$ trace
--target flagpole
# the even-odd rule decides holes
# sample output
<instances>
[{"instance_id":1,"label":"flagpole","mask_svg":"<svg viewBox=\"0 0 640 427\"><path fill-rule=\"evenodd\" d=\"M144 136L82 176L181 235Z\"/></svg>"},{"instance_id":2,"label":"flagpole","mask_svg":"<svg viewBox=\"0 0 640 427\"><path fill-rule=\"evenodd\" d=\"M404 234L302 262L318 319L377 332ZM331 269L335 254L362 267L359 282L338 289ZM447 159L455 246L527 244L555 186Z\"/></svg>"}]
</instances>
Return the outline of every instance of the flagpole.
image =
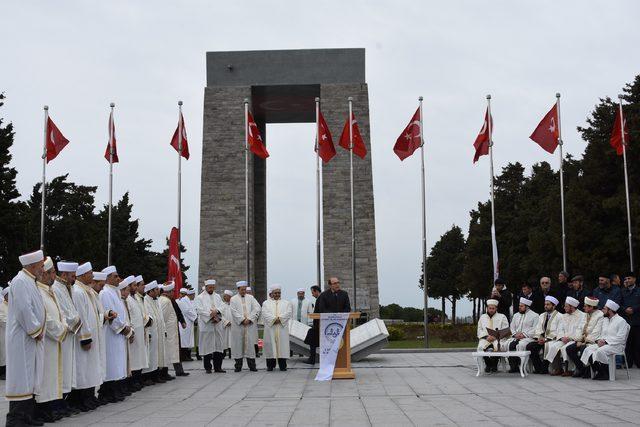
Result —
<instances>
[{"instance_id":1,"label":"flagpole","mask_svg":"<svg viewBox=\"0 0 640 427\"><path fill-rule=\"evenodd\" d=\"M487 101L487 108L488 114L487 123L489 135L489 146L490 168L490 185L491 207L491 218L492 248L493 270L494 281L498 276L498 272L496 267L497 261L496 257L497 251L495 239L495 213L494 204L495 206L494 197L494 175L493 152L492 125L491 102L491 96L489 93L486 97Z\"/></svg>"},{"instance_id":2,"label":"flagpole","mask_svg":"<svg viewBox=\"0 0 640 427\"><path fill-rule=\"evenodd\" d=\"M112 237L112 205L113 183L113 157L114 153L113 142L113 132L114 128L113 121L113 115L115 103L111 102L110 105L111 111L109 127L109 194L108 217L108 242L107 265L111 265L112 245L111 241Z\"/></svg>"},{"instance_id":3,"label":"flagpole","mask_svg":"<svg viewBox=\"0 0 640 427\"><path fill-rule=\"evenodd\" d=\"M41 203L41 218L40 249L44 251L44 237L45 215L45 204L46 182L46 171L47 149L47 140L48 118L48 108L49 108L46 104L44 107L44 131L43 152L42 157L43 161L42 172L42 181L41 190L42 194Z\"/></svg>"},{"instance_id":4,"label":"flagpole","mask_svg":"<svg viewBox=\"0 0 640 427\"><path fill-rule=\"evenodd\" d=\"M249 214L249 170L248 127L248 106L249 100L245 97L244 102L245 128L245 206L245 232L246 254L246 280L249 285L251 284L250 277L250 247Z\"/></svg>"},{"instance_id":5,"label":"flagpole","mask_svg":"<svg viewBox=\"0 0 640 427\"><path fill-rule=\"evenodd\" d=\"M628 232L629 259L630 265L630 271L634 273L634 266L632 242L631 220L630 205L629 188L627 166L626 150L625 131L625 125L622 106L622 95L618 95L621 132L621 138L623 153L623 159L625 183L626 207L627 212Z\"/></svg>"},{"instance_id":6,"label":"flagpole","mask_svg":"<svg viewBox=\"0 0 640 427\"><path fill-rule=\"evenodd\" d=\"M319 119L320 97L315 97L316 119L316 189L317 221L316 219L317 236L316 241L317 275L317 284L322 290L321 271L321 199L320 176L320 162L319 149L320 151L319 142Z\"/></svg>"},{"instance_id":7,"label":"flagpole","mask_svg":"<svg viewBox=\"0 0 640 427\"><path fill-rule=\"evenodd\" d=\"M558 135L560 175L560 186L561 208L562 241L563 261L563 271L568 272L567 263L566 236L565 229L565 214L564 191L563 168L563 145L561 125L560 98L560 93L556 93L556 102L558 117Z\"/></svg>"},{"instance_id":8,"label":"flagpole","mask_svg":"<svg viewBox=\"0 0 640 427\"><path fill-rule=\"evenodd\" d=\"M421 96L417 99L419 100L420 124L420 134L421 166L422 217L422 252L423 274L423 290L424 308L423 312L424 322L424 347L429 348L428 331L428 299L427 272L426 268L427 264L426 217L426 184L424 158L423 116L423 97Z\"/></svg>"},{"instance_id":9,"label":"flagpole","mask_svg":"<svg viewBox=\"0 0 640 427\"><path fill-rule=\"evenodd\" d=\"M178 172L177 209L177 218L178 240L178 248L180 248L181 236L181 169L182 147L183 126L182 117L182 108L183 102L178 100L179 113L178 128Z\"/></svg>"},{"instance_id":10,"label":"flagpole","mask_svg":"<svg viewBox=\"0 0 640 427\"><path fill-rule=\"evenodd\" d=\"M352 119L352 113L353 109L352 105L353 101L353 97L348 97L349 115L349 145L350 149L349 153L350 171L350 199L351 221L351 244L352 266L352 271L354 311L357 311L357 297L356 274L356 242L355 221L354 198L354 185L353 162L353 150L354 146L353 141L353 132L352 128L353 124Z\"/></svg>"}]
</instances>

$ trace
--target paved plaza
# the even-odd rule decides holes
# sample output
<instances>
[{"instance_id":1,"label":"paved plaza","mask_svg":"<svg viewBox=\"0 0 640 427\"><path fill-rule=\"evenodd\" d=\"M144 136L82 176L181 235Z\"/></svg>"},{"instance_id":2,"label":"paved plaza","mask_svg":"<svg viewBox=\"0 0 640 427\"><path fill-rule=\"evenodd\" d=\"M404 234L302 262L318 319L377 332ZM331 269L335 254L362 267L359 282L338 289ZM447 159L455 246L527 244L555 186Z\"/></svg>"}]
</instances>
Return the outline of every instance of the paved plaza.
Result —
<instances>
[{"instance_id":1,"label":"paved plaza","mask_svg":"<svg viewBox=\"0 0 640 427\"><path fill-rule=\"evenodd\" d=\"M192 375L171 382L146 388L120 403L103 406L94 411L61 420L56 425L75 426L99 425L104 426L286 426L339 426L464 425L555 426L616 424L621 425L637 425L640 421L640 370L633 368L629 382L623 370L618 370L618 380L614 382L532 375L525 379L506 373L476 378L476 366L469 352L425 353L377 354L355 364L356 380L314 381L316 369L311 369L298 358L291 359L288 372L266 372L263 358L258 359L259 373L233 373L229 358L223 364L228 373L206 375L200 362L188 362L185 367ZM2 401L0 410L3 422L9 405Z\"/></svg>"}]
</instances>

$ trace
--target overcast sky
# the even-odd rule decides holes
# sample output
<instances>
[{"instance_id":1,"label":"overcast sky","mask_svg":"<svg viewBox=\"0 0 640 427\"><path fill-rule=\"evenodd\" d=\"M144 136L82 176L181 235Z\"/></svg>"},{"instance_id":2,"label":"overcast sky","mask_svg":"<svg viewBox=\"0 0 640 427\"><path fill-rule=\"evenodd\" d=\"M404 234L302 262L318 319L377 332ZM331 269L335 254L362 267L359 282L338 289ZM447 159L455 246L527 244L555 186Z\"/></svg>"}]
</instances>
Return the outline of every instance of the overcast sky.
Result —
<instances>
[{"instance_id":1,"label":"overcast sky","mask_svg":"<svg viewBox=\"0 0 640 427\"><path fill-rule=\"evenodd\" d=\"M616 96L623 85L639 73L640 1L466 1L326 1L320 2L272 1L215 2L211 1L82 1L15 1L3 3L0 30L1 50L0 89L8 98L0 114L15 125L16 139L12 150L21 194L28 194L41 175L42 105L49 104L51 115L71 143L48 168L49 178L69 171L72 182L98 186L97 204L105 204L108 197L108 165L102 156L106 145L109 102L116 102L115 117L120 163L115 166L114 199L129 191L142 236L154 239L154 249L159 251L176 219L176 153L167 145L177 123L176 101L182 99L192 159L183 164L183 233L190 280L195 282L198 264L200 175L206 51L365 47L369 91L379 279L381 303L421 306L417 281L420 252L419 156L399 162L391 147L416 108L418 95L424 96L429 246L454 223L467 230L469 210L488 197L488 157L472 166L472 144L482 124L487 92L492 94L496 171L511 161L520 161L528 167L544 159L557 168L558 161L527 138L561 91L563 132L566 152L579 156L585 147L575 128L583 123L600 96ZM315 273L313 125L269 125L268 197L269 281L282 283L289 297L298 286L312 284ZM467 304L461 314L471 312Z\"/></svg>"}]
</instances>

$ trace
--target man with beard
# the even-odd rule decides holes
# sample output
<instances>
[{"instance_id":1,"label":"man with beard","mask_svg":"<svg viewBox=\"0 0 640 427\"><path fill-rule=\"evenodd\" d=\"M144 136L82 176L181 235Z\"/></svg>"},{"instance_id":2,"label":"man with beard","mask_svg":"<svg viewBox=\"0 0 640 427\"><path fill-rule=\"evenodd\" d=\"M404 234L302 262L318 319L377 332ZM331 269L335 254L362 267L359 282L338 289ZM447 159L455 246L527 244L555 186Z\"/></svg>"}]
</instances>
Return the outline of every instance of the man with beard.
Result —
<instances>
[{"instance_id":1,"label":"man with beard","mask_svg":"<svg viewBox=\"0 0 640 427\"><path fill-rule=\"evenodd\" d=\"M179 326L180 338L180 357L181 361L193 361L191 354L192 349L195 345L194 340L194 324L197 320L197 314L193 300L195 296L195 290L183 287L180 291L181 298L176 301L184 317L186 327Z\"/></svg>"},{"instance_id":2,"label":"man with beard","mask_svg":"<svg viewBox=\"0 0 640 427\"><path fill-rule=\"evenodd\" d=\"M176 377L170 376L168 378L161 374L160 370L166 366L165 359L165 329L163 316L157 300L160 292L158 283L155 280L145 285L145 290L144 305L151 322L148 328L149 340L149 360L148 367L143 370L143 377L147 382L152 381L156 383L164 383Z\"/></svg>"},{"instance_id":3,"label":"man with beard","mask_svg":"<svg viewBox=\"0 0 640 427\"><path fill-rule=\"evenodd\" d=\"M268 371L273 371L277 362L280 371L287 371L287 360L290 354L289 333L289 323L292 314L291 305L289 301L281 299L281 286L274 283L271 287L270 298L263 303L262 310L262 314L264 322L264 353Z\"/></svg>"},{"instance_id":4,"label":"man with beard","mask_svg":"<svg viewBox=\"0 0 640 427\"><path fill-rule=\"evenodd\" d=\"M244 281L240 281L235 284L239 292L231 298L230 305L232 317L231 334L231 346L232 356L235 360L234 370L239 373L242 369L243 361L245 357L250 371L257 372L255 361L256 353L254 343L256 343L258 338L257 322L260 315L261 309L259 304L253 296L247 293L248 282Z\"/></svg>"},{"instance_id":5,"label":"man with beard","mask_svg":"<svg viewBox=\"0 0 640 427\"><path fill-rule=\"evenodd\" d=\"M570 376L574 373L568 370L568 365L566 352L566 348L582 338L583 332L586 325L586 314L577 309L579 302L572 297L567 296L565 300L564 314L562 314L556 339L548 342L545 359L553 366L551 374L553 376L561 375L566 376ZM557 361L558 352L561 352L562 357L565 362L562 367L558 368L558 359Z\"/></svg>"},{"instance_id":6,"label":"man with beard","mask_svg":"<svg viewBox=\"0 0 640 427\"><path fill-rule=\"evenodd\" d=\"M501 278L497 278L494 283L494 288L491 294L491 299L495 299L499 302L497 310L506 317L508 322L510 319L510 311L512 303L512 295L510 291L506 288L506 281Z\"/></svg>"},{"instance_id":7,"label":"man with beard","mask_svg":"<svg viewBox=\"0 0 640 427\"><path fill-rule=\"evenodd\" d=\"M582 338L574 343L568 346L565 351L566 355L565 361L570 360L573 362L576 368L573 375L576 378L581 377L586 378L589 374L580 358L586 346L593 344L600 338L602 332L603 312L597 309L598 304L598 300L590 297L585 297L584 302L584 311L587 317L585 327L583 331Z\"/></svg>"},{"instance_id":8,"label":"man with beard","mask_svg":"<svg viewBox=\"0 0 640 427\"><path fill-rule=\"evenodd\" d=\"M584 298L590 294L584 287L584 277L581 275L577 275L572 278L567 294L567 295L579 301L578 310L583 311L584 307Z\"/></svg>"},{"instance_id":9,"label":"man with beard","mask_svg":"<svg viewBox=\"0 0 640 427\"><path fill-rule=\"evenodd\" d=\"M199 355L203 357L203 362L206 374L212 373L212 369L217 373L222 373L226 372L222 369L223 351L223 327L221 313L223 303L221 298L215 291L216 282L213 278L204 281L204 289L195 299L195 306L198 317L198 326L199 336L198 349Z\"/></svg>"},{"instance_id":10,"label":"man with beard","mask_svg":"<svg viewBox=\"0 0 640 427\"><path fill-rule=\"evenodd\" d=\"M159 303L165 323L166 330L165 351L165 356L167 359L167 364L171 363L177 376L188 376L189 374L184 371L180 358L180 353L179 332L178 325L185 326L184 318L177 304L174 300L174 282L170 282L161 288L162 294L159 299ZM165 376L168 376L168 367L164 369Z\"/></svg>"},{"instance_id":11,"label":"man with beard","mask_svg":"<svg viewBox=\"0 0 640 427\"><path fill-rule=\"evenodd\" d=\"M605 304L607 300L611 300L620 306L622 294L619 287L612 285L609 276L605 274L601 274L598 278L598 287L593 290L592 295L595 298L599 300L599 304L598 308L603 309Z\"/></svg>"},{"instance_id":12,"label":"man with beard","mask_svg":"<svg viewBox=\"0 0 640 427\"><path fill-rule=\"evenodd\" d=\"M626 355L628 367L635 365L640 369L640 289L636 285L636 276L634 272L628 272L624 278L624 287L622 294L621 314L630 325L630 330L627 341L626 348Z\"/></svg>"},{"instance_id":13,"label":"man with beard","mask_svg":"<svg viewBox=\"0 0 640 427\"><path fill-rule=\"evenodd\" d=\"M493 336L489 335L487 329L499 330L509 328L509 323L505 315L497 312L499 301L495 299L489 299L486 303L486 313L482 314L478 321L477 330L477 336L479 340L477 352L496 352L500 350L498 340ZM495 357L487 357L484 357L485 373L497 372L497 366L499 359Z\"/></svg>"},{"instance_id":14,"label":"man with beard","mask_svg":"<svg viewBox=\"0 0 640 427\"><path fill-rule=\"evenodd\" d=\"M501 351L524 351L529 343L534 341L535 330L538 322L538 315L530 309L533 302L521 296L519 306L511 321L510 326L513 337L501 344ZM519 372L520 357L509 357L509 362L510 368L509 373L515 373Z\"/></svg>"},{"instance_id":15,"label":"man with beard","mask_svg":"<svg viewBox=\"0 0 640 427\"><path fill-rule=\"evenodd\" d=\"M536 341L530 342L525 349L531 352L530 358L534 366L534 373L539 374L548 374L549 362L540 357L541 349L545 358L548 350L548 343L556 339L558 333L561 316L555 309L559 302L555 297L548 295L545 299L545 311L539 315L538 323L536 327L535 335Z\"/></svg>"}]
</instances>

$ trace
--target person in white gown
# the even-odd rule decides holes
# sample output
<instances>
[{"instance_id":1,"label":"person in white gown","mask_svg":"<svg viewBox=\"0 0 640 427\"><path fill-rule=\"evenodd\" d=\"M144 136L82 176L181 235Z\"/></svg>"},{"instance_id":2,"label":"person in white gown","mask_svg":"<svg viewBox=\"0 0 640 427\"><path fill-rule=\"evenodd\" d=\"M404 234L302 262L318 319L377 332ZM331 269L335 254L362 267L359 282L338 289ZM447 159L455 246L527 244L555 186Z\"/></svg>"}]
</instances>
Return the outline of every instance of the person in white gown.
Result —
<instances>
[{"instance_id":1,"label":"person in white gown","mask_svg":"<svg viewBox=\"0 0 640 427\"><path fill-rule=\"evenodd\" d=\"M231 290L225 290L222 296L223 302L221 310L222 321L223 325L223 356L228 353L228 357L231 358L230 339L230 334L232 321L232 317L230 305L230 301L234 294Z\"/></svg>"},{"instance_id":2,"label":"person in white gown","mask_svg":"<svg viewBox=\"0 0 640 427\"><path fill-rule=\"evenodd\" d=\"M199 333L198 352L203 358L204 371L209 374L213 372L220 373L226 372L222 369L223 333L223 325L221 313L223 303L221 298L215 291L216 281L213 279L207 279L204 283L204 289L196 298L194 303L198 319L198 329Z\"/></svg>"},{"instance_id":3,"label":"person in white gown","mask_svg":"<svg viewBox=\"0 0 640 427\"><path fill-rule=\"evenodd\" d=\"M292 312L291 319L295 320L304 324L311 326L313 322L308 316L309 314L313 313L314 308L313 301L305 296L305 288L298 288L296 298L291 299L290 304L291 302Z\"/></svg>"},{"instance_id":4,"label":"person in white gown","mask_svg":"<svg viewBox=\"0 0 640 427\"><path fill-rule=\"evenodd\" d=\"M478 321L477 330L477 335L479 342L477 348L477 352L490 352L499 351L499 341L493 336L488 334L487 329L498 330L509 328L509 323L505 315L497 312L498 300L490 299L486 303L486 313L482 314ZM497 372L498 357L484 357L485 365L485 373Z\"/></svg>"},{"instance_id":5,"label":"person in white gown","mask_svg":"<svg viewBox=\"0 0 640 427\"><path fill-rule=\"evenodd\" d=\"M6 380L6 355L5 344L6 326L8 310L8 301L9 285L0 291L0 380Z\"/></svg>"},{"instance_id":6,"label":"person in white gown","mask_svg":"<svg viewBox=\"0 0 640 427\"><path fill-rule=\"evenodd\" d=\"M501 343L501 351L524 351L527 344L534 341L535 330L538 322L538 314L531 310L532 300L520 296L518 310L513 316L510 323L510 327L512 335L511 338ZM509 357L510 373L514 373L519 372L520 357Z\"/></svg>"},{"instance_id":7,"label":"person in white gown","mask_svg":"<svg viewBox=\"0 0 640 427\"><path fill-rule=\"evenodd\" d=\"M148 328L149 340L149 361L148 368L143 370L143 377L148 380L158 383L164 383L168 380L160 373L160 369L165 366L164 355L165 348L164 344L165 336L164 320L159 306L157 300L160 292L158 283L155 280L145 285L145 291L144 304L150 319L151 323Z\"/></svg>"},{"instance_id":8,"label":"person in white gown","mask_svg":"<svg viewBox=\"0 0 640 427\"><path fill-rule=\"evenodd\" d=\"M275 284L270 287L270 297L262 304L262 315L264 323L264 354L268 371L273 371L277 363L280 371L287 371L287 360L290 356L289 333L289 323L292 315L291 302L281 299L281 285Z\"/></svg>"},{"instance_id":9,"label":"person in white gown","mask_svg":"<svg viewBox=\"0 0 640 427\"><path fill-rule=\"evenodd\" d=\"M142 370L148 366L148 344L146 339L145 328L146 320L143 305L136 298L137 291L140 286L144 286L143 276L139 275L135 279L129 286L129 294L125 301L128 311L131 324L134 331L134 340L129 345L129 368L131 372L130 387L136 390L140 390L143 386L142 377Z\"/></svg>"},{"instance_id":10,"label":"person in white gown","mask_svg":"<svg viewBox=\"0 0 640 427\"><path fill-rule=\"evenodd\" d=\"M531 351L530 358L534 367L534 373L539 374L546 374L549 370L549 362L545 359L548 349L548 344L558 337L559 327L561 319L561 314L555 309L559 302L554 296L546 295L544 305L544 312L539 315L538 322L535 333L535 341L531 342L526 346L526 350ZM539 356L542 351L543 357Z\"/></svg>"},{"instance_id":11,"label":"person in white gown","mask_svg":"<svg viewBox=\"0 0 640 427\"><path fill-rule=\"evenodd\" d=\"M255 345L258 339L258 335L257 322L260 315L261 309L259 304L253 296L247 293L247 281L240 281L235 284L239 292L231 298L230 305L232 317L231 334L231 346L232 356L235 361L234 371L239 373L242 369L243 361L245 357L250 371L257 371L255 360L256 354Z\"/></svg>"},{"instance_id":12,"label":"person in white gown","mask_svg":"<svg viewBox=\"0 0 640 427\"><path fill-rule=\"evenodd\" d=\"M180 289L181 298L176 301L184 317L186 326L179 325L180 337L180 361L192 361L191 353L192 349L195 345L194 334L194 324L197 319L197 314L193 300L195 296L195 290L184 287Z\"/></svg>"},{"instance_id":13,"label":"person in white gown","mask_svg":"<svg viewBox=\"0 0 640 427\"><path fill-rule=\"evenodd\" d=\"M574 379L581 377L586 378L590 376L590 371L586 369L584 365L580 359L586 347L597 342L600 338L602 334L602 326L604 318L603 312L597 308L600 300L588 296L584 298L584 311L587 317L586 324L582 334L582 338L566 348L566 357L565 361L573 361L575 368L573 375Z\"/></svg>"},{"instance_id":14,"label":"person in white gown","mask_svg":"<svg viewBox=\"0 0 640 427\"><path fill-rule=\"evenodd\" d=\"M570 376L574 373L569 371L568 366L568 362L558 363L567 359L566 352L567 347L582 339L583 332L586 324L586 314L577 308L579 305L579 301L568 295L565 300L564 309L559 326L558 333L556 339L549 342L545 358L552 366L551 376L563 375L564 376Z\"/></svg>"}]
</instances>

